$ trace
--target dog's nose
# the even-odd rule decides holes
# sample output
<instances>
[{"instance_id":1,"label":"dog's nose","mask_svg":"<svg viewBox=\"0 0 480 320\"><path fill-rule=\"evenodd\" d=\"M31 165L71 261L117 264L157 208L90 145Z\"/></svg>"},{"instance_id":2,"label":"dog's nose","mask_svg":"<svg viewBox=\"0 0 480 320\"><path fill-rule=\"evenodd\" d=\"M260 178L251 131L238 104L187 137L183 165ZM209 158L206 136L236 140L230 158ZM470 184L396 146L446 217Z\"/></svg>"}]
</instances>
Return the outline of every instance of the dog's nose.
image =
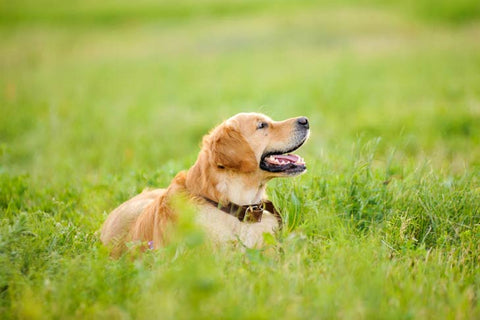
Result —
<instances>
[{"instance_id":1,"label":"dog's nose","mask_svg":"<svg viewBox=\"0 0 480 320\"><path fill-rule=\"evenodd\" d=\"M307 129L309 129L309 123L308 118L304 117L300 117L297 119L297 123L301 126Z\"/></svg>"}]
</instances>

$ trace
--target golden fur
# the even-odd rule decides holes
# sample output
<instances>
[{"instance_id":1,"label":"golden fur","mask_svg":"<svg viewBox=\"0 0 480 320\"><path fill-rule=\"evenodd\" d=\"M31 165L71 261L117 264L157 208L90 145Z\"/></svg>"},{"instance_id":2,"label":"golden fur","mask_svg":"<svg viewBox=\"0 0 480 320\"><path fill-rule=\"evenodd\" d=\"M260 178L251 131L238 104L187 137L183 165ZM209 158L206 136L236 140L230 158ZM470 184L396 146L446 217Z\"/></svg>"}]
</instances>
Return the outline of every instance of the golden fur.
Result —
<instances>
[{"instance_id":1,"label":"golden fur","mask_svg":"<svg viewBox=\"0 0 480 320\"><path fill-rule=\"evenodd\" d=\"M144 244L149 243L150 247L157 248L167 241L166 230L181 212L176 212L170 202L177 195L183 195L190 199L197 208L196 220L214 241L219 242L240 241L248 247L260 247L263 243L263 233L272 233L279 227L277 219L269 212L265 210L260 222L252 223L243 222L206 202L204 197L225 205L232 203L239 205L257 204L265 198L266 183L274 177L291 176L301 173L269 172L260 168L259 164L265 154L275 151L283 151L288 152L297 148L308 138L308 125L299 125L300 118L294 118L279 122L274 121L264 115L256 113L241 113L227 120L215 128L203 138L202 147L195 164L187 171L180 172L166 189L158 189L145 191L124 203L110 213L102 228L101 239L104 244L111 247L113 256L118 256L125 251L127 242L138 241ZM266 128L260 128L258 124L267 124Z\"/></svg>"}]
</instances>

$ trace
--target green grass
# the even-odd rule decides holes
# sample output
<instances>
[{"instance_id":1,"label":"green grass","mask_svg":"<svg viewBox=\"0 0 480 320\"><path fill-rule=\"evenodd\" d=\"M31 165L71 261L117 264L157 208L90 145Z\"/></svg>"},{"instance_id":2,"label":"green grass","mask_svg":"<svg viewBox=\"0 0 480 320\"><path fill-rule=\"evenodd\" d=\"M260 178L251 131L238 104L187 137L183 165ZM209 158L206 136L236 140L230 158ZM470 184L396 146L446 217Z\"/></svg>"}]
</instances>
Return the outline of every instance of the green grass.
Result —
<instances>
[{"instance_id":1,"label":"green grass","mask_svg":"<svg viewBox=\"0 0 480 320\"><path fill-rule=\"evenodd\" d=\"M71 2L21 1L0 3L0 255L0 319L130 319L189 319L193 318L264 319L288 318L397 319L480 319L480 29L478 1L355 2L225 1L204 0L180 2L75 1ZM310 170L300 178L272 181L267 192L284 214L285 227L265 250L213 249L186 216L179 226L177 240L167 247L138 259L110 260L97 235L108 211L146 187L165 187L175 174L194 163L202 135L222 120L240 111L261 111L278 120L303 114L311 119L312 138L300 151Z\"/></svg>"}]
</instances>

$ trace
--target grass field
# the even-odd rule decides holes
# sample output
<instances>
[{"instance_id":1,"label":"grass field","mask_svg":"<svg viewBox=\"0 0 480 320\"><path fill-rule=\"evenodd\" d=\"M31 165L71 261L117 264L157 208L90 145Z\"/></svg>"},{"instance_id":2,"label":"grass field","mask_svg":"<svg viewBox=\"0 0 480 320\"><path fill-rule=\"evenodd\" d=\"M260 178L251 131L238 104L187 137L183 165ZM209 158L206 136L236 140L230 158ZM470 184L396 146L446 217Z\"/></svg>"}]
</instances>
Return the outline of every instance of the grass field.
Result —
<instances>
[{"instance_id":1,"label":"grass field","mask_svg":"<svg viewBox=\"0 0 480 320\"><path fill-rule=\"evenodd\" d=\"M0 1L0 319L311 319L480 319L480 6L477 1L340 1L334 4L324 1L125 1ZM278 120L301 115L310 117L312 137L299 153L307 160L309 171L300 178L272 181L267 192L284 214L285 227L265 250L212 249L187 216L179 225L177 240L162 250L147 253L142 259L111 260L99 242L98 231L110 210L146 187L165 187L176 173L194 163L202 135L224 119L240 111L261 111Z\"/></svg>"}]
</instances>

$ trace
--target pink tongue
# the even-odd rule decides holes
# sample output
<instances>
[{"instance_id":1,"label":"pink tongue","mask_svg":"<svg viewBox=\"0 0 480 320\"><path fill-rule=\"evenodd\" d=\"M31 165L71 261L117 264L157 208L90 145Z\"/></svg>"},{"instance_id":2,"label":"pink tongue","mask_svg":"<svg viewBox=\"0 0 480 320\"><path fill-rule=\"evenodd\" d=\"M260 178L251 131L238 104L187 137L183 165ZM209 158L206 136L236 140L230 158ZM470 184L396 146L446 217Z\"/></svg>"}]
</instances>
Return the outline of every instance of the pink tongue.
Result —
<instances>
[{"instance_id":1,"label":"pink tongue","mask_svg":"<svg viewBox=\"0 0 480 320\"><path fill-rule=\"evenodd\" d=\"M290 162L295 163L299 160L299 157L297 155L291 154L287 154L289 155L277 155L273 156L278 160L281 160Z\"/></svg>"}]
</instances>

